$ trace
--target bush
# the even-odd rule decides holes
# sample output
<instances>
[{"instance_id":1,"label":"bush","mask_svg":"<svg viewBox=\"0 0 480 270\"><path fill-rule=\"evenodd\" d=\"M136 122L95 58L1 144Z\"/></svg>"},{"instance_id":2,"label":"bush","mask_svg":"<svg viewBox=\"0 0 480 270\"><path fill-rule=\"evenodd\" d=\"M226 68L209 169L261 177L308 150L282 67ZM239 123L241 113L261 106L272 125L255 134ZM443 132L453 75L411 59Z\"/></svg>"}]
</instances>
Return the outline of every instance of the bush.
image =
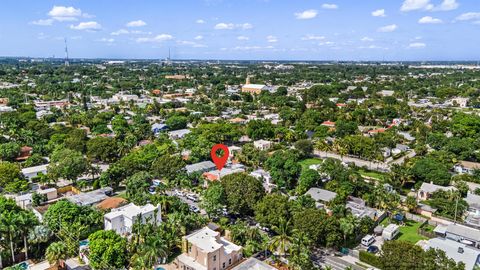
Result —
<instances>
[{"instance_id":1,"label":"bush","mask_svg":"<svg viewBox=\"0 0 480 270\"><path fill-rule=\"evenodd\" d=\"M377 268L382 268L382 265L379 257L366 251L360 251L359 257L360 261L368 264Z\"/></svg>"}]
</instances>

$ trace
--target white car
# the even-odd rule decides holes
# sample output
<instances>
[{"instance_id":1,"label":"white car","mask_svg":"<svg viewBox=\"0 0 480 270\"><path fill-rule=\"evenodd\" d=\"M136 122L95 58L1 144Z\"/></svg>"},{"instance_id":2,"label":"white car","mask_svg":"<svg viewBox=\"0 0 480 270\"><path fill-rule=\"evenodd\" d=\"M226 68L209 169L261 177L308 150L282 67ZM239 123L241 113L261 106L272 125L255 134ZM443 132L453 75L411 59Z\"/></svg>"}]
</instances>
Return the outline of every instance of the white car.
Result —
<instances>
[{"instance_id":1,"label":"white car","mask_svg":"<svg viewBox=\"0 0 480 270\"><path fill-rule=\"evenodd\" d=\"M178 196L183 197L185 195L184 192L177 190L175 190L174 193L175 196Z\"/></svg>"}]
</instances>

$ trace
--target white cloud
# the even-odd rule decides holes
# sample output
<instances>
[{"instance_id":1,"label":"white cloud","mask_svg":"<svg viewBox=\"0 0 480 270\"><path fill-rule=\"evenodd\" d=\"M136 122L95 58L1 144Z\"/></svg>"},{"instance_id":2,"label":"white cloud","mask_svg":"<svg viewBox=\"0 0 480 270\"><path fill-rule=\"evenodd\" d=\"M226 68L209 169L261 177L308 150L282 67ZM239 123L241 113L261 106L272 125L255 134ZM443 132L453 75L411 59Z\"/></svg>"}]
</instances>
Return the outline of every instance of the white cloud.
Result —
<instances>
[{"instance_id":1,"label":"white cloud","mask_svg":"<svg viewBox=\"0 0 480 270\"><path fill-rule=\"evenodd\" d=\"M198 40L202 40L203 38L203 36L202 35L198 35L193 39Z\"/></svg>"},{"instance_id":2,"label":"white cloud","mask_svg":"<svg viewBox=\"0 0 480 270\"><path fill-rule=\"evenodd\" d=\"M192 41L185 41L179 40L181 41L177 41L177 44L181 45L190 46L194 48L203 48L207 47L206 45L197 43Z\"/></svg>"},{"instance_id":3,"label":"white cloud","mask_svg":"<svg viewBox=\"0 0 480 270\"><path fill-rule=\"evenodd\" d=\"M456 20L463 21L473 20L480 19L480 12L466 12L468 13L464 13L457 17Z\"/></svg>"},{"instance_id":4,"label":"white cloud","mask_svg":"<svg viewBox=\"0 0 480 270\"><path fill-rule=\"evenodd\" d=\"M199 19L197 20L196 21L197 24L202 24L206 23L203 19Z\"/></svg>"},{"instance_id":5,"label":"white cloud","mask_svg":"<svg viewBox=\"0 0 480 270\"><path fill-rule=\"evenodd\" d=\"M147 25L143 20L134 20L136 21L131 21L126 24L126 27L141 27Z\"/></svg>"},{"instance_id":6,"label":"white cloud","mask_svg":"<svg viewBox=\"0 0 480 270\"><path fill-rule=\"evenodd\" d=\"M375 40L369 37L364 37L360 39L362 40L360 41L367 42L371 42Z\"/></svg>"},{"instance_id":7,"label":"white cloud","mask_svg":"<svg viewBox=\"0 0 480 270\"><path fill-rule=\"evenodd\" d=\"M229 30L234 29L235 25L231 23L219 23L215 25L214 29L219 30Z\"/></svg>"},{"instance_id":8,"label":"white cloud","mask_svg":"<svg viewBox=\"0 0 480 270\"><path fill-rule=\"evenodd\" d=\"M312 19L316 17L318 13L318 11L313 9L309 9L302 12L298 12L294 14L297 19L303 19L301 20L308 19Z\"/></svg>"},{"instance_id":9,"label":"white cloud","mask_svg":"<svg viewBox=\"0 0 480 270\"><path fill-rule=\"evenodd\" d=\"M82 13L81 9L79 9L72 7L59 6L55 6L49 11L48 15L52 17L78 17L82 15Z\"/></svg>"},{"instance_id":10,"label":"white cloud","mask_svg":"<svg viewBox=\"0 0 480 270\"><path fill-rule=\"evenodd\" d=\"M405 0L402 5L400 10L405 12L417 10L432 10L434 6L430 2L430 0Z\"/></svg>"},{"instance_id":11,"label":"white cloud","mask_svg":"<svg viewBox=\"0 0 480 270\"><path fill-rule=\"evenodd\" d=\"M307 35L301 38L303 40L323 40L326 38L323 36L311 35Z\"/></svg>"},{"instance_id":12,"label":"white cloud","mask_svg":"<svg viewBox=\"0 0 480 270\"><path fill-rule=\"evenodd\" d=\"M112 38L103 38L99 40L99 41L107 43L112 43L116 40Z\"/></svg>"},{"instance_id":13,"label":"white cloud","mask_svg":"<svg viewBox=\"0 0 480 270\"><path fill-rule=\"evenodd\" d=\"M386 17L385 10L383 9L379 9L374 11L371 13L372 16L377 17Z\"/></svg>"},{"instance_id":14,"label":"white cloud","mask_svg":"<svg viewBox=\"0 0 480 270\"><path fill-rule=\"evenodd\" d=\"M249 37L243 36L238 36L237 39L242 41L246 41L250 39Z\"/></svg>"},{"instance_id":15,"label":"white cloud","mask_svg":"<svg viewBox=\"0 0 480 270\"><path fill-rule=\"evenodd\" d=\"M338 9L338 5L334 4L330 4L326 3L322 5L322 8L325 9Z\"/></svg>"},{"instance_id":16,"label":"white cloud","mask_svg":"<svg viewBox=\"0 0 480 270\"><path fill-rule=\"evenodd\" d=\"M128 30L124 29L119 29L119 30L112 32L111 35L116 36L124 34L129 34L130 32Z\"/></svg>"},{"instance_id":17,"label":"white cloud","mask_svg":"<svg viewBox=\"0 0 480 270\"><path fill-rule=\"evenodd\" d=\"M146 37L138 38L135 40L139 43L157 42L161 42L171 40L173 39L173 36L169 34L161 34L156 36L151 38L152 37Z\"/></svg>"},{"instance_id":18,"label":"white cloud","mask_svg":"<svg viewBox=\"0 0 480 270\"><path fill-rule=\"evenodd\" d=\"M239 27L246 30L247 29L252 29L253 27L253 25L249 23L243 23L245 24L241 24Z\"/></svg>"},{"instance_id":19,"label":"white cloud","mask_svg":"<svg viewBox=\"0 0 480 270\"><path fill-rule=\"evenodd\" d=\"M214 26L214 29L219 30L226 30L241 29L245 30L252 29L253 27L253 25L249 23L238 24L228 23L219 23Z\"/></svg>"},{"instance_id":20,"label":"white cloud","mask_svg":"<svg viewBox=\"0 0 480 270\"><path fill-rule=\"evenodd\" d=\"M267 37L267 42L271 43L275 43L279 41L278 40L276 36L270 35L268 36Z\"/></svg>"},{"instance_id":21,"label":"white cloud","mask_svg":"<svg viewBox=\"0 0 480 270\"><path fill-rule=\"evenodd\" d=\"M378 28L378 30L376 31L381 32L391 32L395 31L398 27L396 24L393 24L385 26Z\"/></svg>"},{"instance_id":22,"label":"white cloud","mask_svg":"<svg viewBox=\"0 0 480 270\"><path fill-rule=\"evenodd\" d=\"M419 19L418 23L423 24L438 24L444 22L440 19L431 17L432 16L426 16Z\"/></svg>"},{"instance_id":23,"label":"white cloud","mask_svg":"<svg viewBox=\"0 0 480 270\"><path fill-rule=\"evenodd\" d=\"M53 19L38 19L40 20L33 21L30 23L34 25L45 26L51 26L53 23Z\"/></svg>"},{"instance_id":24,"label":"white cloud","mask_svg":"<svg viewBox=\"0 0 480 270\"><path fill-rule=\"evenodd\" d=\"M77 25L70 25L70 28L76 30L85 30L92 31L101 30L102 27L101 26L98 22L92 21L88 21L90 22L82 22Z\"/></svg>"},{"instance_id":25,"label":"white cloud","mask_svg":"<svg viewBox=\"0 0 480 270\"><path fill-rule=\"evenodd\" d=\"M436 10L447 11L458 9L459 5L456 1L457 0L443 0L443 1L439 6L435 8Z\"/></svg>"},{"instance_id":26,"label":"white cloud","mask_svg":"<svg viewBox=\"0 0 480 270\"><path fill-rule=\"evenodd\" d=\"M417 42L415 43L408 44L410 45L407 47L412 48L418 49L427 47L426 46L426 44L425 43Z\"/></svg>"},{"instance_id":27,"label":"white cloud","mask_svg":"<svg viewBox=\"0 0 480 270\"><path fill-rule=\"evenodd\" d=\"M232 50L241 51L261 50L265 50L274 49L274 47L272 46L263 46L265 47L259 46L237 46L233 48L232 49Z\"/></svg>"}]
</instances>

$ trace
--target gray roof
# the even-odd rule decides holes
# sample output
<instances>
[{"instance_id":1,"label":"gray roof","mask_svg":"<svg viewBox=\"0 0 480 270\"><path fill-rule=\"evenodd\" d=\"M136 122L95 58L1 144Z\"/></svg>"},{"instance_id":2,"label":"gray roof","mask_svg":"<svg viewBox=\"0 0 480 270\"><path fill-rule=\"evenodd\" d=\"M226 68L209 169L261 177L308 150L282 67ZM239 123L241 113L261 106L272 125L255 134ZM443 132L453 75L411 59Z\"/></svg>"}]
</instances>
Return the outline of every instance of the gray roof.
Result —
<instances>
[{"instance_id":1,"label":"gray roof","mask_svg":"<svg viewBox=\"0 0 480 270\"><path fill-rule=\"evenodd\" d=\"M217 167L215 165L213 162L209 161L205 161L201 162L189 165L186 165L185 168L187 172L187 173L202 172L208 171L213 169Z\"/></svg>"},{"instance_id":2,"label":"gray roof","mask_svg":"<svg viewBox=\"0 0 480 270\"><path fill-rule=\"evenodd\" d=\"M337 193L322 189L318 188L311 188L305 193L309 195L316 201L330 202L332 200L337 196Z\"/></svg>"},{"instance_id":3,"label":"gray roof","mask_svg":"<svg viewBox=\"0 0 480 270\"><path fill-rule=\"evenodd\" d=\"M465 199L466 202L468 203L469 207L473 208L480 209L480 196L472 193L468 192L467 197Z\"/></svg>"},{"instance_id":4,"label":"gray roof","mask_svg":"<svg viewBox=\"0 0 480 270\"><path fill-rule=\"evenodd\" d=\"M249 258L238 265L232 268L231 270L274 270L277 269L255 258Z\"/></svg>"},{"instance_id":5,"label":"gray roof","mask_svg":"<svg viewBox=\"0 0 480 270\"><path fill-rule=\"evenodd\" d=\"M452 186L445 187L443 186L436 185L432 183L423 182L420 188L420 190L428 193L432 193L439 190L449 191L450 190L456 190L456 188Z\"/></svg>"},{"instance_id":6,"label":"gray roof","mask_svg":"<svg viewBox=\"0 0 480 270\"><path fill-rule=\"evenodd\" d=\"M466 226L458 224L449 224L447 228L447 234L452 234L460 236L464 238L469 239L476 241L480 241L480 230Z\"/></svg>"},{"instance_id":7,"label":"gray roof","mask_svg":"<svg viewBox=\"0 0 480 270\"><path fill-rule=\"evenodd\" d=\"M435 239L430 239L425 247L425 250L432 248L443 250L447 256L457 262L461 262L465 263L465 270L472 270L480 256L480 250L473 248L462 243L447 239L437 238L433 238Z\"/></svg>"},{"instance_id":8,"label":"gray roof","mask_svg":"<svg viewBox=\"0 0 480 270\"><path fill-rule=\"evenodd\" d=\"M92 191L85 193L81 193L73 196L67 197L67 200L78 205L84 206L91 205L98 203L102 201L107 198L108 198L107 193L112 193L113 189L109 187L104 187L106 188L103 188Z\"/></svg>"}]
</instances>

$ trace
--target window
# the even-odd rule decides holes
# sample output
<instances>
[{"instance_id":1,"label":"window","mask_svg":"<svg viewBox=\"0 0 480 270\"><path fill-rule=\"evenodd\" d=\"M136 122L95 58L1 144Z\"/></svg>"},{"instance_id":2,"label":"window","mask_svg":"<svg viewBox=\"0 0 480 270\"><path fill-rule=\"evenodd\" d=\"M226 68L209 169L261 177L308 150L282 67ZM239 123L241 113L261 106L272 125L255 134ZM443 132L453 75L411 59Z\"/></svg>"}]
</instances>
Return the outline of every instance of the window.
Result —
<instances>
[{"instance_id":1,"label":"window","mask_svg":"<svg viewBox=\"0 0 480 270\"><path fill-rule=\"evenodd\" d=\"M222 267L224 270L225 266L225 262L223 262Z\"/></svg>"},{"instance_id":2,"label":"window","mask_svg":"<svg viewBox=\"0 0 480 270\"><path fill-rule=\"evenodd\" d=\"M213 256L213 261L216 261L216 255ZM215 270L215 269L214 268L214 270Z\"/></svg>"},{"instance_id":3,"label":"window","mask_svg":"<svg viewBox=\"0 0 480 270\"><path fill-rule=\"evenodd\" d=\"M229 260L229 265L231 265L231 257Z\"/></svg>"}]
</instances>

